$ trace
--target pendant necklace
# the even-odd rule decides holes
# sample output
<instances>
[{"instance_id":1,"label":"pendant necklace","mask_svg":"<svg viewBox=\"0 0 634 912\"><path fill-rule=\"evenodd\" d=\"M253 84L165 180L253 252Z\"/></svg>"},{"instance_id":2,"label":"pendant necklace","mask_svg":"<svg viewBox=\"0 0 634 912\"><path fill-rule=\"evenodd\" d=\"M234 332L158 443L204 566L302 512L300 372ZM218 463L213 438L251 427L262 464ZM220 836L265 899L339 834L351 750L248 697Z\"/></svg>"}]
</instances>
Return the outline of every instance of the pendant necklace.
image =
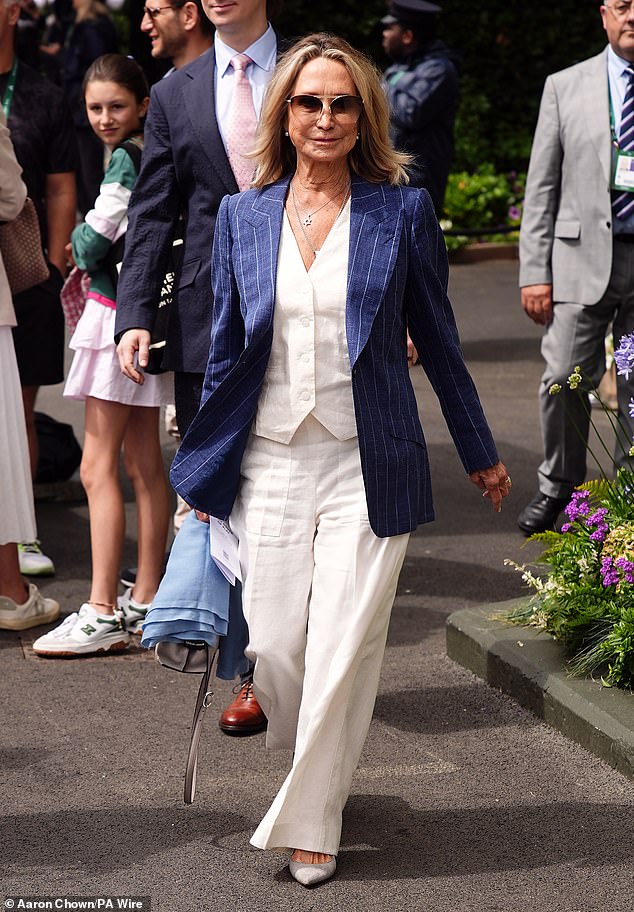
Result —
<instances>
[{"instance_id":1,"label":"pendant necklace","mask_svg":"<svg viewBox=\"0 0 634 912\"><path fill-rule=\"evenodd\" d=\"M305 226L312 224L310 213L306 219L302 219L299 213L295 194L292 182L290 186L294 210L299 226L308 245L316 258L320 250L314 247L305 230ZM336 224L347 202L351 188L351 181L349 181L344 196L343 200L332 227ZM330 200L311 214L314 215L326 206Z\"/></svg>"},{"instance_id":2,"label":"pendant necklace","mask_svg":"<svg viewBox=\"0 0 634 912\"><path fill-rule=\"evenodd\" d=\"M312 226L312 217L319 212L332 202L334 200L329 199L317 209L313 211L300 216L298 209L293 186L291 183L291 190L293 197L295 209L298 219L303 225L305 227Z\"/></svg>"}]
</instances>

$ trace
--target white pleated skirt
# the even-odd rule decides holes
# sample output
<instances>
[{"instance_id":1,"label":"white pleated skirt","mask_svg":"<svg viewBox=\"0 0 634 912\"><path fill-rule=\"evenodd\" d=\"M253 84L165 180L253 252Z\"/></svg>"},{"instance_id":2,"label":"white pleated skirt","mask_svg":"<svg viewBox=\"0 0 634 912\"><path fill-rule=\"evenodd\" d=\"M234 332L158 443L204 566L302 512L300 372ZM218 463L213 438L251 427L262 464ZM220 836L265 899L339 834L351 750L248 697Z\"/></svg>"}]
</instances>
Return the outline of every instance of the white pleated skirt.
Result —
<instances>
[{"instance_id":1,"label":"white pleated skirt","mask_svg":"<svg viewBox=\"0 0 634 912\"><path fill-rule=\"evenodd\" d=\"M121 373L114 340L115 310L88 297L84 311L68 345L75 352L64 390L64 396L72 399L83 400L90 396L98 399L117 402L126 405L152 407L164 405L173 400L173 374L145 375L145 382L141 385L135 383Z\"/></svg>"},{"instance_id":2,"label":"white pleated skirt","mask_svg":"<svg viewBox=\"0 0 634 912\"><path fill-rule=\"evenodd\" d=\"M11 327L0 325L0 465L1 493L0 516L0 544L34 540L37 536L34 509L32 483L21 388L16 360Z\"/></svg>"}]
</instances>

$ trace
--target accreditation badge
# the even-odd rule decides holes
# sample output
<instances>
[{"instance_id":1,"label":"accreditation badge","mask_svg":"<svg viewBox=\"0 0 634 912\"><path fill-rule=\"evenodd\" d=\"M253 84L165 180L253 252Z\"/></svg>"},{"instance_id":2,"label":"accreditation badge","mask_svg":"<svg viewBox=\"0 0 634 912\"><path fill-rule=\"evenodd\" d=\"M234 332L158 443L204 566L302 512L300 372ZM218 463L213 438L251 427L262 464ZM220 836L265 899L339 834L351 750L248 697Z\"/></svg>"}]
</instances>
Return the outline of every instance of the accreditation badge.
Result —
<instances>
[{"instance_id":1,"label":"accreditation badge","mask_svg":"<svg viewBox=\"0 0 634 912\"><path fill-rule=\"evenodd\" d=\"M618 150L616 154L615 164L612 184L612 188L621 191L634 191L634 151L626 151Z\"/></svg>"}]
</instances>

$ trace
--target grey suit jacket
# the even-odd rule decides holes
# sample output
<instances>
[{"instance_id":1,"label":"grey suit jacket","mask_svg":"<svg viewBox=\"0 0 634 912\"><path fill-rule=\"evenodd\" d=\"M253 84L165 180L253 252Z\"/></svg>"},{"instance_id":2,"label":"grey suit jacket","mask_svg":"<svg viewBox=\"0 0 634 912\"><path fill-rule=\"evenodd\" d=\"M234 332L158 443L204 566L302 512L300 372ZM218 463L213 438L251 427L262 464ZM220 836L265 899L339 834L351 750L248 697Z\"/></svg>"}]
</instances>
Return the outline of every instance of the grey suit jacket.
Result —
<instances>
[{"instance_id":1,"label":"grey suit jacket","mask_svg":"<svg viewBox=\"0 0 634 912\"><path fill-rule=\"evenodd\" d=\"M520 286L553 283L553 300L592 305L600 300L608 285L612 266L611 149L607 55L607 49L596 56L550 76L545 84L530 160L520 238Z\"/></svg>"}]
</instances>

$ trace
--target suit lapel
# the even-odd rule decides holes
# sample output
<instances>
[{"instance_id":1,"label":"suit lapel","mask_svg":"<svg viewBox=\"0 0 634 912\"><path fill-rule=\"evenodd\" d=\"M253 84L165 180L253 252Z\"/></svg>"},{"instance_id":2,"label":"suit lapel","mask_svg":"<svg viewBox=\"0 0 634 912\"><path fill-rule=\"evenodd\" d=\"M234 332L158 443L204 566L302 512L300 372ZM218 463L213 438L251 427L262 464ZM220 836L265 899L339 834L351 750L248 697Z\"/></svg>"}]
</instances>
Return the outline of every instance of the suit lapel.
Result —
<instances>
[{"instance_id":1,"label":"suit lapel","mask_svg":"<svg viewBox=\"0 0 634 912\"><path fill-rule=\"evenodd\" d=\"M393 193L383 185L371 184L353 175L352 188L348 280L346 300L346 331L350 363L352 368L368 340L378 309L382 302L396 262L401 232L402 214L400 202L400 193Z\"/></svg>"},{"instance_id":2,"label":"suit lapel","mask_svg":"<svg viewBox=\"0 0 634 912\"><path fill-rule=\"evenodd\" d=\"M382 302L394 269L398 252L403 218L400 193L392 193L382 185L373 185L353 175L352 189L348 279L346 299L346 330L351 368L368 340L377 311ZM247 308L252 301L257 301L256 311L245 315L251 341L272 329L278 255L284 208L290 175L265 188L255 197L250 207L241 210L240 216L253 227L251 256L257 257L257 268L248 270L254 280L257 272L260 283L259 292L245 295Z\"/></svg>"},{"instance_id":3,"label":"suit lapel","mask_svg":"<svg viewBox=\"0 0 634 912\"><path fill-rule=\"evenodd\" d=\"M583 109L585 118L587 132L599 159L607 184L611 183L612 158L611 153L609 107L609 93L607 55L607 49L592 59L591 64L585 72L581 88Z\"/></svg>"},{"instance_id":4,"label":"suit lapel","mask_svg":"<svg viewBox=\"0 0 634 912\"><path fill-rule=\"evenodd\" d=\"M217 122L215 104L215 84L216 72L214 47L202 55L188 73L190 79L183 89L184 102L194 131L208 159L225 186L228 194L238 193L238 189L233 172L230 166Z\"/></svg>"},{"instance_id":5,"label":"suit lapel","mask_svg":"<svg viewBox=\"0 0 634 912\"><path fill-rule=\"evenodd\" d=\"M249 242L252 246L249 254L253 261L253 268L249 270L248 281L255 283L251 294L245 294L245 302L247 309L245 320L249 340L253 341L263 333L272 331L274 305L279 248L285 201L290 177L287 176L268 186L255 196L250 207L242 210L240 214L243 220L251 225L253 234L249 236ZM257 302L251 313L248 308L253 302Z\"/></svg>"}]
</instances>

